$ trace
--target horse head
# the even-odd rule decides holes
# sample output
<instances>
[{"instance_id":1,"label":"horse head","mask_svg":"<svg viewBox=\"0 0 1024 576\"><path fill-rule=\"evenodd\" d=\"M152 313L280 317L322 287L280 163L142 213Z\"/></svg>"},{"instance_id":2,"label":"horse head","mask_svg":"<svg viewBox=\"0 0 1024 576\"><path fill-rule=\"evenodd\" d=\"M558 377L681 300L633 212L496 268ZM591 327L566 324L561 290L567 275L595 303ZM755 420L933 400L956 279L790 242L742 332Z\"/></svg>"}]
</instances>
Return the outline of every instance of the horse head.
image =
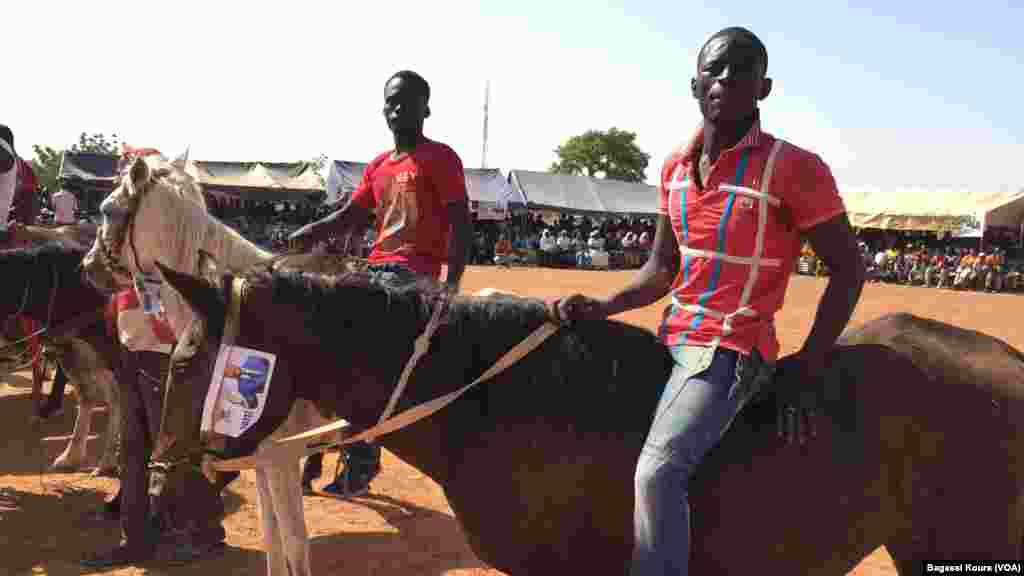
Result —
<instances>
[{"instance_id":1,"label":"horse head","mask_svg":"<svg viewBox=\"0 0 1024 576\"><path fill-rule=\"evenodd\" d=\"M189 306L195 319L179 340L172 357L162 423L154 460L161 461L166 473L152 492L161 492L163 485L179 484L213 453L219 459L253 455L286 419L297 397L315 401L323 414L354 415L353 425L368 425L382 412L416 338L431 315L425 299L416 289L394 290L375 283L353 263L335 258L322 262L301 259L291 262L283 260L261 264L241 277L208 270L203 276L181 273L156 262L168 285ZM274 355L276 359L263 410L257 421L235 439L201 431L202 427L213 428L212 422L204 422L204 407L223 344L233 344ZM322 369L336 375L348 386L324 385L317 376ZM308 272L308 268L336 268L340 266L348 272L329 276ZM204 472L213 484L219 476L209 465ZM299 263L300 271L290 267Z\"/></svg>"},{"instance_id":2,"label":"horse head","mask_svg":"<svg viewBox=\"0 0 1024 576\"><path fill-rule=\"evenodd\" d=\"M205 210L205 201L196 181L179 167L158 156L147 156L134 159L122 174L114 191L100 204L102 220L91 249L82 262L88 280L101 291L112 292L120 286L131 285L133 273L151 273L155 271L151 254L160 253L150 245L168 241L167 220L172 217L167 208L168 202L185 198L197 203ZM145 230L145 235L136 231Z\"/></svg>"}]
</instances>

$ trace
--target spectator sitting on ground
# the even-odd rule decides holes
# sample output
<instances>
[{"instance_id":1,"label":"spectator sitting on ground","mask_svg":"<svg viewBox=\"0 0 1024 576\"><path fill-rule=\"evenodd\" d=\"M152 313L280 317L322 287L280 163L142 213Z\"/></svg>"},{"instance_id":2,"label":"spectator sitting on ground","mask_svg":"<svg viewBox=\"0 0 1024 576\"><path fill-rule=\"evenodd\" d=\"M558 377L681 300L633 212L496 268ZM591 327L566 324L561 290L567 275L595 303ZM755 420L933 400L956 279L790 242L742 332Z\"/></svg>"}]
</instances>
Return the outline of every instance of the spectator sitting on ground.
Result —
<instances>
[{"instance_id":1,"label":"spectator sitting on ground","mask_svg":"<svg viewBox=\"0 0 1024 576\"><path fill-rule=\"evenodd\" d=\"M621 245L624 250L627 250L633 248L636 242L636 236L631 230L623 236Z\"/></svg>"},{"instance_id":2,"label":"spectator sitting on ground","mask_svg":"<svg viewBox=\"0 0 1024 576\"><path fill-rule=\"evenodd\" d=\"M559 233L557 239L557 243L559 250L564 251L568 251L572 245L572 241L566 229L562 229Z\"/></svg>"},{"instance_id":3,"label":"spectator sitting on ground","mask_svg":"<svg viewBox=\"0 0 1024 576\"><path fill-rule=\"evenodd\" d=\"M651 247L651 237L650 233L645 229L640 235L638 241L638 245L641 250L645 252L649 251Z\"/></svg>"},{"instance_id":4,"label":"spectator sitting on ground","mask_svg":"<svg viewBox=\"0 0 1024 576\"><path fill-rule=\"evenodd\" d=\"M574 261L572 253L572 240L567 230L562 228L557 238L557 244L559 253L557 257L559 265L567 265L571 266Z\"/></svg>"},{"instance_id":5,"label":"spectator sitting on ground","mask_svg":"<svg viewBox=\"0 0 1024 576\"><path fill-rule=\"evenodd\" d=\"M556 240L549 229L545 228L541 233L540 242L540 249L541 265L546 265L551 266L555 264L558 248Z\"/></svg>"},{"instance_id":6,"label":"spectator sitting on ground","mask_svg":"<svg viewBox=\"0 0 1024 576\"><path fill-rule=\"evenodd\" d=\"M512 245L507 236L507 232L502 232L494 246L494 263L500 266L510 266L512 258Z\"/></svg>"},{"instance_id":7,"label":"spectator sitting on ground","mask_svg":"<svg viewBox=\"0 0 1024 576\"><path fill-rule=\"evenodd\" d=\"M591 231L588 241L588 248L593 251L604 251L605 245L605 240L599 229L595 229Z\"/></svg>"}]
</instances>

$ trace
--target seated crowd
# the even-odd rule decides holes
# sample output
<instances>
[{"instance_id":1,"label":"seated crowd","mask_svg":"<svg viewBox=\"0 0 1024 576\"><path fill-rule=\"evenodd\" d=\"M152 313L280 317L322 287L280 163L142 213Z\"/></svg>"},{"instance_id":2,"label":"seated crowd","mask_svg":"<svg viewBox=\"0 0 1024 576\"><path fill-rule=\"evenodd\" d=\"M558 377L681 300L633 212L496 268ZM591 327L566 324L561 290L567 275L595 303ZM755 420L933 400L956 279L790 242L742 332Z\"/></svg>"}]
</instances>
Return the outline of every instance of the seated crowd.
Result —
<instances>
[{"instance_id":1,"label":"seated crowd","mask_svg":"<svg viewBox=\"0 0 1024 576\"><path fill-rule=\"evenodd\" d=\"M640 267L647 260L654 234L653 222L647 219L575 217L563 214L552 224L545 223L538 214L519 216L503 222L489 221L475 221L475 233L470 263L503 265L522 264L549 267L619 269Z\"/></svg>"},{"instance_id":2,"label":"seated crowd","mask_svg":"<svg viewBox=\"0 0 1024 576\"><path fill-rule=\"evenodd\" d=\"M948 242L878 243L873 246L862 239L859 244L869 281L919 286L993 292L1020 291L1024 286L1024 262L1011 260L1006 246L989 246L983 249L952 245ZM828 273L823 263L817 259L809 245L804 244L797 266L797 273L820 276Z\"/></svg>"}]
</instances>

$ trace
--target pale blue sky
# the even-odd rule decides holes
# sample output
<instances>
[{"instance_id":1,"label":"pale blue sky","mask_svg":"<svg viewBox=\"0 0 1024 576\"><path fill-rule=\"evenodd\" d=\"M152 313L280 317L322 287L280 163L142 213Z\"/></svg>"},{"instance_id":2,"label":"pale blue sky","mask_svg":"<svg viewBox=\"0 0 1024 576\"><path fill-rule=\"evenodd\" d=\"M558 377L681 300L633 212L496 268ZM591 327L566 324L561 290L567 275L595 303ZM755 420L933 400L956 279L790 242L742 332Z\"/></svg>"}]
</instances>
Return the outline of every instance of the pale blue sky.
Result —
<instances>
[{"instance_id":1,"label":"pale blue sky","mask_svg":"<svg viewBox=\"0 0 1024 576\"><path fill-rule=\"evenodd\" d=\"M703 8L688 2L595 3L524 0L513 2L185 2L155 4L134 2L35 2L9 6L4 17L21 65L0 101L4 119L15 131L19 151L28 156L31 144L68 145L80 131L117 131L131 144L157 147L172 156L191 144L193 158L229 160L295 160L323 153L335 159L365 161L390 145L380 111L384 81L396 70L412 67L431 81L433 117L427 121L427 135L453 145L468 166L480 166L483 86L492 80L489 167L543 170L554 158L552 150L565 138L591 128L617 127L637 131L639 143L653 158L647 176L655 178L661 159L694 128L699 117L688 90L698 48L709 34L728 25L748 26L766 42L775 91L762 107L765 129L818 152L833 168L841 187L888 187L969 188L988 191L1020 188L1024 181L1014 170L1024 157L1024 119L1019 102L1024 91L1024 2L980 0L965 3L885 2L735 2Z\"/></svg>"}]
</instances>

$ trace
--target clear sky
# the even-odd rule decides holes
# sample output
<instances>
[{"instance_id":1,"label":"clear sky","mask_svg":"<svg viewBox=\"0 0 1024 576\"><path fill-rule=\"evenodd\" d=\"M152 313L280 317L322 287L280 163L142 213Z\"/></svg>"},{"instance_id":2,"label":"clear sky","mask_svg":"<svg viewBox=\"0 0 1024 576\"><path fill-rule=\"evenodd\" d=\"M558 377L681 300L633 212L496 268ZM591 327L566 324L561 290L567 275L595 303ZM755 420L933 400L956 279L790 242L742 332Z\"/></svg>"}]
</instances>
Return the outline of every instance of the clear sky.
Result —
<instances>
[{"instance_id":1,"label":"clear sky","mask_svg":"<svg viewBox=\"0 0 1024 576\"><path fill-rule=\"evenodd\" d=\"M718 2L712 8L691 2L591 2L522 0L497 2L252 1L150 2L33 0L7 3L3 11L5 44L11 54L0 102L0 120L13 128L19 153L30 156L30 144L69 145L81 131L117 133L134 146L155 146L172 157L191 144L192 158L214 160L300 160L323 153L334 159L367 161L391 144L381 112L384 82L403 67L421 72L432 85L432 117L427 120L426 135L454 146L468 168L481 165L483 85L491 80L489 168L544 170L554 158L553 150L562 140L588 129L620 128L638 132L638 144L653 157L647 173L652 183L664 156L693 130L700 116L688 90L698 48L712 32L730 25L748 26L766 43L775 90L762 106L764 129L822 154L842 187L909 186L1003 190L1024 187L1017 168L1024 159L1024 117L1020 103L1024 89L1024 1L943 2L914 0Z\"/></svg>"}]
</instances>

